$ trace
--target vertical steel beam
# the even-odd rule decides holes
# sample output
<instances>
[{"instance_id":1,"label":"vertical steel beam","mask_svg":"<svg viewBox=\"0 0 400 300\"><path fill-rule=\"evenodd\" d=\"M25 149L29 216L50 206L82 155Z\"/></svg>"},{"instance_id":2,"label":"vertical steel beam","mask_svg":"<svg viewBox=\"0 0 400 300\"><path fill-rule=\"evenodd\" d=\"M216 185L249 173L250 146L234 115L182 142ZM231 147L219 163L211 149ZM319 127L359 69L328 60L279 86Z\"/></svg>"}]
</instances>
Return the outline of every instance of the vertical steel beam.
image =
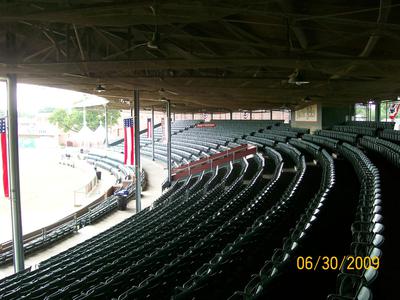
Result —
<instances>
[{"instance_id":1,"label":"vertical steel beam","mask_svg":"<svg viewBox=\"0 0 400 300\"><path fill-rule=\"evenodd\" d=\"M134 123L135 129L134 127L135 153L135 166L136 196L136 213L141 212L141 184L140 161L140 105L139 90L135 88L134 93Z\"/></svg>"},{"instance_id":2,"label":"vertical steel beam","mask_svg":"<svg viewBox=\"0 0 400 300\"><path fill-rule=\"evenodd\" d=\"M354 119L355 113L355 104L349 104L349 121L353 121L355 118Z\"/></svg>"},{"instance_id":3,"label":"vertical steel beam","mask_svg":"<svg viewBox=\"0 0 400 300\"><path fill-rule=\"evenodd\" d=\"M230 120L234 119L233 118L233 113L234 112L230 111Z\"/></svg>"},{"instance_id":4,"label":"vertical steel beam","mask_svg":"<svg viewBox=\"0 0 400 300\"><path fill-rule=\"evenodd\" d=\"M151 111L151 120L152 136L152 160L155 161L155 145L154 128L154 106L152 106Z\"/></svg>"},{"instance_id":5,"label":"vertical steel beam","mask_svg":"<svg viewBox=\"0 0 400 300\"><path fill-rule=\"evenodd\" d=\"M377 101L379 100L375 101L375 120L377 123L380 122L381 116L381 101Z\"/></svg>"},{"instance_id":6,"label":"vertical steel beam","mask_svg":"<svg viewBox=\"0 0 400 300\"><path fill-rule=\"evenodd\" d=\"M171 183L171 111L170 107L171 105L170 100L166 100L166 104L167 120L167 163L168 175L167 179L168 181L168 185L172 184Z\"/></svg>"},{"instance_id":7,"label":"vertical steel beam","mask_svg":"<svg viewBox=\"0 0 400 300\"><path fill-rule=\"evenodd\" d=\"M8 75L7 86L8 98L7 96L8 114L8 141L9 163L10 197L11 202L12 224L13 246L14 270L16 273L24 270L24 252L23 243L22 220L21 213L20 190L19 165L18 134L18 122L17 99L17 79L15 74Z\"/></svg>"}]
</instances>

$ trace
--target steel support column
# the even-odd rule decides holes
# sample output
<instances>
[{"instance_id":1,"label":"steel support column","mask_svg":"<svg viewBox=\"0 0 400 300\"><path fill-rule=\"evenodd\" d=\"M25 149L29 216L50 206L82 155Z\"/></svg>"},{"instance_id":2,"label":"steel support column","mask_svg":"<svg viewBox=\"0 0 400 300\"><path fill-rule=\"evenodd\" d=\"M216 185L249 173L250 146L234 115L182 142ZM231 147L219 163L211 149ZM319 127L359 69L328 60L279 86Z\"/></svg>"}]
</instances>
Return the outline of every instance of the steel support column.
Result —
<instances>
[{"instance_id":1,"label":"steel support column","mask_svg":"<svg viewBox=\"0 0 400 300\"><path fill-rule=\"evenodd\" d=\"M233 112L231 110L230 115L230 120L234 119L233 118Z\"/></svg>"},{"instance_id":2,"label":"steel support column","mask_svg":"<svg viewBox=\"0 0 400 300\"><path fill-rule=\"evenodd\" d=\"M380 122L381 116L381 101L375 101L375 122Z\"/></svg>"},{"instance_id":3,"label":"steel support column","mask_svg":"<svg viewBox=\"0 0 400 300\"><path fill-rule=\"evenodd\" d=\"M135 156L135 176L136 186L135 184L136 192L136 213L141 212L141 183L140 160L140 107L139 90L135 88L134 93L134 124Z\"/></svg>"},{"instance_id":4,"label":"steel support column","mask_svg":"<svg viewBox=\"0 0 400 300\"><path fill-rule=\"evenodd\" d=\"M152 106L151 111L151 118L152 134L152 160L155 161L155 145L154 128L154 106Z\"/></svg>"},{"instance_id":5,"label":"steel support column","mask_svg":"<svg viewBox=\"0 0 400 300\"><path fill-rule=\"evenodd\" d=\"M349 104L349 121L353 121L355 114L355 104Z\"/></svg>"},{"instance_id":6,"label":"steel support column","mask_svg":"<svg viewBox=\"0 0 400 300\"><path fill-rule=\"evenodd\" d=\"M171 183L171 111L170 107L171 105L170 100L166 100L166 104L167 120L167 163L168 175L167 179L169 186Z\"/></svg>"},{"instance_id":7,"label":"steel support column","mask_svg":"<svg viewBox=\"0 0 400 300\"><path fill-rule=\"evenodd\" d=\"M23 244L22 221L21 213L20 190L19 165L18 134L18 124L17 101L17 79L15 74L8 75L7 85L8 99L7 97L8 113L8 137L9 169L10 191L10 195L12 219L13 252L14 264L14 271L17 272L24 270L24 251Z\"/></svg>"}]
</instances>

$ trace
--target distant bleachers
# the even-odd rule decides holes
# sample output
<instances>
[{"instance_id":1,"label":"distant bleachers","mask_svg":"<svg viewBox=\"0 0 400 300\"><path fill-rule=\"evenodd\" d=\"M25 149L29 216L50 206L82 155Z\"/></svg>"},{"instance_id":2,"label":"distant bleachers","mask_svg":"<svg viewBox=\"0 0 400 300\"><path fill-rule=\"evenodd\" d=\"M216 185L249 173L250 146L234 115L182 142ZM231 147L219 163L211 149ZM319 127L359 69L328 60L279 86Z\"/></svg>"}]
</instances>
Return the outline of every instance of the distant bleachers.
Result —
<instances>
[{"instance_id":1,"label":"distant bleachers","mask_svg":"<svg viewBox=\"0 0 400 300\"><path fill-rule=\"evenodd\" d=\"M388 140L396 143L400 143L400 131L397 130L397 131L390 129L386 129L384 130L379 132L378 135L380 138Z\"/></svg>"},{"instance_id":2,"label":"distant bleachers","mask_svg":"<svg viewBox=\"0 0 400 300\"><path fill-rule=\"evenodd\" d=\"M259 137L260 137L272 140L279 142L285 142L289 139L286 136L274 134L272 133L268 133L266 130L265 132L259 133L255 133L254 136Z\"/></svg>"},{"instance_id":3,"label":"distant bleachers","mask_svg":"<svg viewBox=\"0 0 400 300\"><path fill-rule=\"evenodd\" d=\"M360 127L341 125L335 125L334 127L333 125L333 130L336 131L350 133L357 134L361 135L374 136L377 134L377 130L376 128L366 127Z\"/></svg>"},{"instance_id":4,"label":"distant bleachers","mask_svg":"<svg viewBox=\"0 0 400 300\"><path fill-rule=\"evenodd\" d=\"M382 129L393 129L394 127L394 122L384 122L366 121L348 121L344 124L348 126L361 127L377 128Z\"/></svg>"},{"instance_id":5,"label":"distant bleachers","mask_svg":"<svg viewBox=\"0 0 400 300\"><path fill-rule=\"evenodd\" d=\"M326 130L318 130L313 134L326 137L354 144L357 140L357 134L353 133L336 131Z\"/></svg>"},{"instance_id":6,"label":"distant bleachers","mask_svg":"<svg viewBox=\"0 0 400 300\"><path fill-rule=\"evenodd\" d=\"M317 144L323 146L323 147L331 150L335 150L336 149L338 144L338 140L329 137L321 136L313 134L304 134L302 137L303 140L309 141L315 144Z\"/></svg>"}]
</instances>

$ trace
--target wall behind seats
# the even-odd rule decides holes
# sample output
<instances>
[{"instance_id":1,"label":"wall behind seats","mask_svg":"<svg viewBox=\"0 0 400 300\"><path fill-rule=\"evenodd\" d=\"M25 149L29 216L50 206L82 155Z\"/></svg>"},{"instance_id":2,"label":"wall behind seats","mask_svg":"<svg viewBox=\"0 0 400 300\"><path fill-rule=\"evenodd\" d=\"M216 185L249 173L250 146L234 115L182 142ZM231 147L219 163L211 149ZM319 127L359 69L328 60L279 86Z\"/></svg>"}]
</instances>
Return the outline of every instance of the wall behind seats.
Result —
<instances>
[{"instance_id":1,"label":"wall behind seats","mask_svg":"<svg viewBox=\"0 0 400 300\"><path fill-rule=\"evenodd\" d=\"M342 107L331 107L323 106L322 109L322 129L328 129L335 125L342 123L348 120L349 120L349 108L348 106Z\"/></svg>"},{"instance_id":2,"label":"wall behind seats","mask_svg":"<svg viewBox=\"0 0 400 300\"><path fill-rule=\"evenodd\" d=\"M322 128L322 109L321 105L317 104L315 104L316 108L316 120L314 121L306 121L305 122L303 118L299 119L296 119L296 111L292 111L291 122L291 126L294 127L309 128L311 132L315 132L314 131ZM306 108L302 110L307 110L307 108Z\"/></svg>"},{"instance_id":3,"label":"wall behind seats","mask_svg":"<svg viewBox=\"0 0 400 300\"><path fill-rule=\"evenodd\" d=\"M295 110L292 113L292 121L291 123L292 127L298 127L309 128L311 132L320 129L328 129L335 125L342 123L349 119L349 113L351 113L348 105L339 107L333 106L329 106L318 104L314 104L310 110L311 106L308 107L310 112L316 112L316 116L315 120L310 121L304 121L304 118L306 118L306 114L307 108L302 109L300 114L296 114ZM300 115L300 119L295 117Z\"/></svg>"}]
</instances>

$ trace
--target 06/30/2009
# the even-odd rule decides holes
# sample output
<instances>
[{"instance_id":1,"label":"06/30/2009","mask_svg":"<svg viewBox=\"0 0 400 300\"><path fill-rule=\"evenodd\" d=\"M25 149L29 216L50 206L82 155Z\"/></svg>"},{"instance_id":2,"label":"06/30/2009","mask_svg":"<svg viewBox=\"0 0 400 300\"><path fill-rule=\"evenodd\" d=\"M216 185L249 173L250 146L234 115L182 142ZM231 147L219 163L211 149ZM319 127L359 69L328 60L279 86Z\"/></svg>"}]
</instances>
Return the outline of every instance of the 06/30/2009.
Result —
<instances>
[{"instance_id":1,"label":"06/30/2009","mask_svg":"<svg viewBox=\"0 0 400 300\"><path fill-rule=\"evenodd\" d=\"M376 270L380 267L380 259L376 256L372 257L368 256L363 257L361 256L356 256L348 255L339 258L336 256L320 256L314 257L310 256L304 257L299 255L296 260L296 266L298 270L305 270L309 271L314 270L323 270L325 271L342 269L344 265L347 270L366 270L372 268Z\"/></svg>"}]
</instances>

